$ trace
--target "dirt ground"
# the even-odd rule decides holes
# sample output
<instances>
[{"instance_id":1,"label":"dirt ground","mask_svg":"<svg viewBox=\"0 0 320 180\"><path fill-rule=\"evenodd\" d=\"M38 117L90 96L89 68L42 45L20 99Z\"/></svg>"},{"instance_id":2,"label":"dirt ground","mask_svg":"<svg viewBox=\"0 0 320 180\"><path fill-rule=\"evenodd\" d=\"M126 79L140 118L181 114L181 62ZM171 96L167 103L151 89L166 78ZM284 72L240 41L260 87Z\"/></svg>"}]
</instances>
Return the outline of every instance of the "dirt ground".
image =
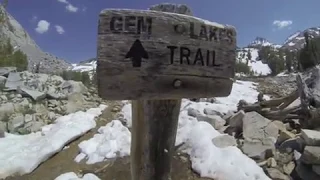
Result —
<instances>
[{"instance_id":1,"label":"dirt ground","mask_svg":"<svg viewBox=\"0 0 320 180\"><path fill-rule=\"evenodd\" d=\"M63 150L52 157L48 160L41 164L36 170L29 174L21 176L16 176L7 178L4 180L53 180L60 175L64 173L70 172L74 172L80 174L92 173L96 175L103 180L130 180L130 157L121 158L91 165L84 164L86 162L76 163L73 159L78 155L79 151L78 144L83 141L91 138L96 133L98 128L105 125L109 122L114 119L115 114L110 111L116 105L120 104L116 102L111 102L108 107L99 118L97 121L97 127L78 139L69 144L69 148ZM184 155L180 155L176 154L173 159L172 166L172 180L209 180L206 178L201 178L191 170L191 165L188 157Z\"/></svg>"}]
</instances>

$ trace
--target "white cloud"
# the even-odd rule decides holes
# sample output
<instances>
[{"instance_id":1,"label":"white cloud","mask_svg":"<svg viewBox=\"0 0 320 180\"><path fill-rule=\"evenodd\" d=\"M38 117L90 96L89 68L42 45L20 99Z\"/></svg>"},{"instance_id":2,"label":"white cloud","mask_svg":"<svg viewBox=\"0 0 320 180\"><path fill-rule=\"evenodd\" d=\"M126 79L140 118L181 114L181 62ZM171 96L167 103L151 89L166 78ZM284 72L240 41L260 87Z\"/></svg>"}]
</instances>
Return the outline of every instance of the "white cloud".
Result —
<instances>
[{"instance_id":1,"label":"white cloud","mask_svg":"<svg viewBox=\"0 0 320 180\"><path fill-rule=\"evenodd\" d=\"M77 12L79 8L73 5L68 1L66 0L59 0L57 1L65 4L67 5L65 7L67 11L72 12Z\"/></svg>"},{"instance_id":2,"label":"white cloud","mask_svg":"<svg viewBox=\"0 0 320 180\"><path fill-rule=\"evenodd\" d=\"M66 7L66 9L70 12L77 12L78 10L79 9L71 4L68 4Z\"/></svg>"},{"instance_id":3,"label":"white cloud","mask_svg":"<svg viewBox=\"0 0 320 180\"><path fill-rule=\"evenodd\" d=\"M59 25L55 25L56 31L60 34L64 34L65 32L64 28L63 27Z\"/></svg>"},{"instance_id":4,"label":"white cloud","mask_svg":"<svg viewBox=\"0 0 320 180\"><path fill-rule=\"evenodd\" d=\"M36 29L35 27L36 32L40 33L41 34L42 34L48 31L50 26L50 23L48 21L44 20L40 20L38 23Z\"/></svg>"},{"instance_id":5,"label":"white cloud","mask_svg":"<svg viewBox=\"0 0 320 180\"><path fill-rule=\"evenodd\" d=\"M273 25L275 25L278 29L282 29L289 26L293 24L293 21L289 20L281 20L283 21L279 20L275 20L274 22L273 20Z\"/></svg>"},{"instance_id":6,"label":"white cloud","mask_svg":"<svg viewBox=\"0 0 320 180\"><path fill-rule=\"evenodd\" d=\"M58 2L65 3L65 4L69 4L70 3L66 0L58 0Z\"/></svg>"}]
</instances>

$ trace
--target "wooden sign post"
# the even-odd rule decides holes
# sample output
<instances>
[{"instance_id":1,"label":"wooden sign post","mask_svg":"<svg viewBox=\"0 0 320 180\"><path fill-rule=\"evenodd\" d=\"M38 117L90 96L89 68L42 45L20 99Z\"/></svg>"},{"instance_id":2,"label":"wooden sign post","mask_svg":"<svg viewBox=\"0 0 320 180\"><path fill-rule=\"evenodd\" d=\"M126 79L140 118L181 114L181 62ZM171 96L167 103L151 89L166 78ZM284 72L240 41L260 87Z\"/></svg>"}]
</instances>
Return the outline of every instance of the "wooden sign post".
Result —
<instances>
[{"instance_id":1,"label":"wooden sign post","mask_svg":"<svg viewBox=\"0 0 320 180\"><path fill-rule=\"evenodd\" d=\"M100 97L110 100L132 100L132 119L131 171L133 180L170 180L171 160L174 149L181 98L219 97L228 96L231 91L233 82L236 51L236 33L235 28L184 15L156 11L108 9L102 11L99 15L97 65L98 89Z\"/></svg>"}]
</instances>

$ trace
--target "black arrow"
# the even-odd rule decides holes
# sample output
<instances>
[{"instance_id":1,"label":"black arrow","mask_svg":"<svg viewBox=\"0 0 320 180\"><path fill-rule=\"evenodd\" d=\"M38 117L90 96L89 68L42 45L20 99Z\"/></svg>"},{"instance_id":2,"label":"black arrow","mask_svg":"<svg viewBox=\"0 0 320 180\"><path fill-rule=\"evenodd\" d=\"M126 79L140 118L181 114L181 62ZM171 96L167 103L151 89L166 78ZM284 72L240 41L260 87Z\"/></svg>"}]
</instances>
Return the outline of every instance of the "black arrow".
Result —
<instances>
[{"instance_id":1,"label":"black arrow","mask_svg":"<svg viewBox=\"0 0 320 180\"><path fill-rule=\"evenodd\" d=\"M141 64L142 58L147 59L148 59L148 54L144 48L140 40L137 39L133 44L128 52L125 57L126 58L131 58L133 66L134 67L141 67Z\"/></svg>"}]
</instances>

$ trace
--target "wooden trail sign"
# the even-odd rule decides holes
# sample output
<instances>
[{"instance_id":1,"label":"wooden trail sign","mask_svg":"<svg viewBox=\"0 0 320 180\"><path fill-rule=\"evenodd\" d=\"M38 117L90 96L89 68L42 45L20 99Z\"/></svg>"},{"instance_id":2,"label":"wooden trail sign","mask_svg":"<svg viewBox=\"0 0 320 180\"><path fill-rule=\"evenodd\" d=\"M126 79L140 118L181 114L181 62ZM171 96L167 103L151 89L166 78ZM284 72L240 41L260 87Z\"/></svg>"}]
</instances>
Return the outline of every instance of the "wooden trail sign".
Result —
<instances>
[{"instance_id":1,"label":"wooden trail sign","mask_svg":"<svg viewBox=\"0 0 320 180\"><path fill-rule=\"evenodd\" d=\"M111 100L118 100L125 99L130 100L153 99L178 99L192 97L194 98L228 96L232 88L232 79L234 76L236 41L236 30L232 27L209 22L198 18L189 16L155 11L131 10L119 10L114 9L101 11L99 22L98 33L97 74L99 78L98 83L98 88L104 91L99 91L99 95L104 98Z\"/></svg>"},{"instance_id":2,"label":"wooden trail sign","mask_svg":"<svg viewBox=\"0 0 320 180\"><path fill-rule=\"evenodd\" d=\"M173 154L181 102L181 98L211 97L228 96L231 92L234 74L236 42L236 30L230 26L225 26L189 16L155 11L109 9L101 12L99 17L97 63L98 90L100 97L110 100L132 100L132 121L131 168L132 180L170 180L171 160Z\"/></svg>"}]
</instances>

